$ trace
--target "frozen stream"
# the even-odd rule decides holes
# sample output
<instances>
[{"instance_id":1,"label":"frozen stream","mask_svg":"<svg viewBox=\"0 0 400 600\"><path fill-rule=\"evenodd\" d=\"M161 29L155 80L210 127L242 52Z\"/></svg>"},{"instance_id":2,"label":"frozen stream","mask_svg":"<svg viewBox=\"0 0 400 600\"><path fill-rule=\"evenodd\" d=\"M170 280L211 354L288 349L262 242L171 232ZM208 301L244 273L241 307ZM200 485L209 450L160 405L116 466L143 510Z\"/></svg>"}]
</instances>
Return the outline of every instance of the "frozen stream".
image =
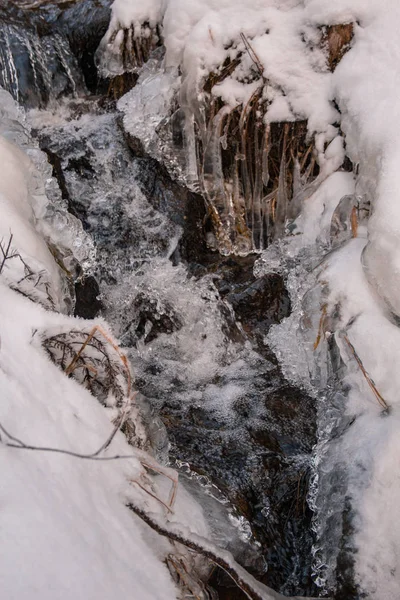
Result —
<instances>
[{"instance_id":1,"label":"frozen stream","mask_svg":"<svg viewBox=\"0 0 400 600\"><path fill-rule=\"evenodd\" d=\"M153 409L149 421L156 437L158 454L166 458L166 440L159 418L165 423L171 444L170 458L184 464L219 487L235 508L235 512L249 521L266 557L268 582L290 593L310 593L310 563L307 551L313 539L309 530L310 514L306 499L310 474L310 454L314 440L313 403L308 396L285 381L272 354L262 344L262 336L290 310L289 301L280 277L274 274L256 279L252 273L253 259L222 259L206 250L199 237L191 235L183 217L200 199L171 182L153 160L133 156L122 135L115 112L104 112L93 102L82 101L50 111L31 112L28 119L55 167L66 201L93 238L98 253L93 273L100 287L99 309L111 324L132 362L138 388ZM243 521L243 537L247 536L248 525ZM188 227L200 227L193 218ZM157 204L161 210L156 210L149 200ZM75 119L76 112L85 114ZM202 215L198 207L200 226Z\"/></svg>"},{"instance_id":2,"label":"frozen stream","mask_svg":"<svg viewBox=\"0 0 400 600\"><path fill-rule=\"evenodd\" d=\"M180 470L181 481L201 503L215 542L229 550L267 585L289 596L333 597L337 600L399 600L400 534L396 510L400 494L398 473L398 369L399 351L397 149L399 50L388 51L381 40L395 39L400 15L395 0L388 0L386 13L378 1L340 0L335 7L325 0L254 1L254 12L245 10L242 0L206 1L192 14L191 3L174 0L148 2L155 10L150 26L141 7L124 24L114 16L110 24L109 1L9 3L0 1L0 83L27 112L12 119L1 111L1 135L27 150L46 182L47 216L58 235L48 246L57 260L57 243L74 235L74 258L61 256L76 293L76 304L59 305L87 320L101 315L108 321L132 365L142 413L157 459ZM326 52L338 31L349 35L337 68L327 68ZM223 599L237 600L227 579L217 570L209 583ZM172 16L175 5L188 16L184 36ZM159 27L165 16L165 44L160 45ZM230 41L223 41L226 22Z\"/></svg>"}]
</instances>

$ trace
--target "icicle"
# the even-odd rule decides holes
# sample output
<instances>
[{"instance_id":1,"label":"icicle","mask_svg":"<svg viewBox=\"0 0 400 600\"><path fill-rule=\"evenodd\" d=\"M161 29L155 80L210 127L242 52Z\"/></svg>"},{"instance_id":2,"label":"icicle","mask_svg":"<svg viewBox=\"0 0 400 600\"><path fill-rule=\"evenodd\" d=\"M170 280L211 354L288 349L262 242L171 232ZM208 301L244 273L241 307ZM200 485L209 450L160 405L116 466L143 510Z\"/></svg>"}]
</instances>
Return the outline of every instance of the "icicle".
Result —
<instances>
[{"instance_id":1,"label":"icicle","mask_svg":"<svg viewBox=\"0 0 400 600\"><path fill-rule=\"evenodd\" d=\"M270 140L270 124L268 123L265 127L264 134L262 150L262 181L265 188L267 188L269 183L270 178L269 173L269 162Z\"/></svg>"},{"instance_id":2,"label":"icicle","mask_svg":"<svg viewBox=\"0 0 400 600\"><path fill-rule=\"evenodd\" d=\"M274 238L277 239L283 236L285 232L285 225L287 214L288 197L287 182L286 150L289 125L285 123L284 130L284 136L281 161L280 166L279 181L277 193L277 201L275 220Z\"/></svg>"},{"instance_id":3,"label":"icicle","mask_svg":"<svg viewBox=\"0 0 400 600\"><path fill-rule=\"evenodd\" d=\"M269 168L270 137L270 125L269 123L265 126L262 147L262 180L263 186L262 190L267 189L270 181ZM270 203L267 198L267 197L263 197L261 201L261 219L263 235L262 237L265 248L268 244L269 226Z\"/></svg>"},{"instance_id":4,"label":"icicle","mask_svg":"<svg viewBox=\"0 0 400 600\"><path fill-rule=\"evenodd\" d=\"M221 253L231 253L232 237L234 230L235 213L232 201L231 194L227 193L224 184L224 178L222 166L220 138L224 120L231 110L228 106L224 106L213 120L212 125L213 131L210 139L207 145L204 149L203 168L203 180L202 182L210 204L214 206L218 214L223 229L219 233L219 242L221 245Z\"/></svg>"},{"instance_id":5,"label":"icicle","mask_svg":"<svg viewBox=\"0 0 400 600\"><path fill-rule=\"evenodd\" d=\"M262 170L263 147L259 145L259 131L257 123L254 130L254 183L252 199L252 228L251 226L254 250L263 250L263 221L261 213L261 200L263 191Z\"/></svg>"},{"instance_id":6,"label":"icicle","mask_svg":"<svg viewBox=\"0 0 400 600\"><path fill-rule=\"evenodd\" d=\"M300 164L297 158L295 158L293 168L293 184L292 199L290 203L290 208L288 214L289 218L294 220L300 213L302 206L302 193L303 187L301 175Z\"/></svg>"}]
</instances>

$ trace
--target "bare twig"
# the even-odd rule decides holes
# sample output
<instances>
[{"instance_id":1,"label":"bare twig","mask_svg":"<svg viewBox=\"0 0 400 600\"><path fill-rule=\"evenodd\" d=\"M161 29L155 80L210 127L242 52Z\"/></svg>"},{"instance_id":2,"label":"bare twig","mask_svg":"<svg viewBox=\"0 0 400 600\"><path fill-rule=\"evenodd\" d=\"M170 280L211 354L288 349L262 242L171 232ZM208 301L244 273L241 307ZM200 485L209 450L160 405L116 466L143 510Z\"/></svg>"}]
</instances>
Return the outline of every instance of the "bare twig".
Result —
<instances>
[{"instance_id":1,"label":"bare twig","mask_svg":"<svg viewBox=\"0 0 400 600\"><path fill-rule=\"evenodd\" d=\"M135 483L144 491L159 502L172 514L178 485L178 474L172 469L161 465L143 450L137 449L134 455L117 455L106 457L98 455L109 446L114 438L119 428L123 423L127 413L127 408L131 406L128 402L126 408L122 413L112 432L105 442L95 452L88 454L78 453L73 451L57 448L41 446L29 445L13 435L0 423L0 431L12 442L3 441L0 434L0 442L3 442L5 446L13 448L31 451L46 452L62 454L81 459L104 461L108 461L134 458L139 461L144 468L155 472L164 476L172 482L171 489L167 503L144 487L138 480L131 480L131 483Z\"/></svg>"},{"instance_id":2,"label":"bare twig","mask_svg":"<svg viewBox=\"0 0 400 600\"><path fill-rule=\"evenodd\" d=\"M380 405L387 411L388 411L390 407L378 390L373 380L365 368L360 358L353 345L346 334L343 334L343 338L346 342L360 369L369 386L373 392Z\"/></svg>"},{"instance_id":3,"label":"bare twig","mask_svg":"<svg viewBox=\"0 0 400 600\"><path fill-rule=\"evenodd\" d=\"M260 583L233 559L232 555L228 552L220 549L208 540L192 533L190 538L185 534L175 528L167 527L157 521L156 516L150 515L136 505L130 503L126 506L133 512L158 534L171 540L179 543L205 557L225 571L250 600L283 600L285 597Z\"/></svg>"},{"instance_id":4,"label":"bare twig","mask_svg":"<svg viewBox=\"0 0 400 600\"><path fill-rule=\"evenodd\" d=\"M263 67L261 62L259 58L246 36L242 33L240 34L245 47L245 48L254 64L255 64L259 73L262 78L263 76Z\"/></svg>"},{"instance_id":5,"label":"bare twig","mask_svg":"<svg viewBox=\"0 0 400 600\"><path fill-rule=\"evenodd\" d=\"M3 241L0 242L0 249L2 253L3 256L2 261L0 267L0 274L1 274L4 267L6 261L14 257L9 255L13 237L13 234L10 234L10 236L7 247L5 250L3 247Z\"/></svg>"},{"instance_id":6,"label":"bare twig","mask_svg":"<svg viewBox=\"0 0 400 600\"><path fill-rule=\"evenodd\" d=\"M135 484L147 494L158 501L159 502L166 508L169 513L173 513L171 506L166 503L160 498L155 494L154 494L137 480L138 479L131 479L130 482Z\"/></svg>"},{"instance_id":7,"label":"bare twig","mask_svg":"<svg viewBox=\"0 0 400 600\"><path fill-rule=\"evenodd\" d=\"M64 449L44 446L39 446L27 444L13 435L0 423L0 431L12 442L4 442L4 445L13 448L20 449L43 452L50 452L63 454L82 459L110 461L108 460L126 459L135 458L141 460L137 454L127 455L116 455L108 457L100 457L99 454L103 450L110 444L116 433L114 428L112 433L104 444L99 449L92 453L86 454L76 452Z\"/></svg>"}]
</instances>

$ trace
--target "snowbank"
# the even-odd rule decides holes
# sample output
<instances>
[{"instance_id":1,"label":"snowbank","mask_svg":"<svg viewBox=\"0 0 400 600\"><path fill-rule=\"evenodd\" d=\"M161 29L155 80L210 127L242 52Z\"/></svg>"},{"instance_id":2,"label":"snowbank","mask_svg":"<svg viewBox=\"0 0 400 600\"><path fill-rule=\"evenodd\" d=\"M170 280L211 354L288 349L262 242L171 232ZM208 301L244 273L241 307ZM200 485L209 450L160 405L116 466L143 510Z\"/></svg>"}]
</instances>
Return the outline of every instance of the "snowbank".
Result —
<instances>
[{"instance_id":1,"label":"snowbank","mask_svg":"<svg viewBox=\"0 0 400 600\"><path fill-rule=\"evenodd\" d=\"M11 600L90 598L122 598L132 596L145 599L176 599L176 592L166 568L157 557L154 547L147 541L143 528L124 506L124 502L135 496L129 481L138 478L142 468L136 457L123 461L90 461L57 454L6 447L2 444L0 456L2 480L0 527L2 531L0 578L3 594ZM93 453L109 437L112 426L106 412L94 397L76 382L66 377L59 368L51 363L44 350L32 341L33 330L45 329L59 320L57 313L50 313L1 284L0 297L0 332L1 338L0 383L2 391L0 422L8 431L28 445L54 447L85 454ZM108 454L133 455L132 449L119 434ZM2 442L8 440L2 431Z\"/></svg>"},{"instance_id":2,"label":"snowbank","mask_svg":"<svg viewBox=\"0 0 400 600\"><path fill-rule=\"evenodd\" d=\"M116 39L117 35L120 52L123 44L123 30L133 27L136 37L141 35L140 27L149 24L152 28L157 24L162 25L162 34L166 50L165 69L181 68L183 87L182 95L193 105L203 93L202 88L209 73L220 70L225 61L240 58L238 67L212 93L221 97L231 107L246 103L254 90L254 85L249 85L257 71L257 60L262 68L262 75L267 83L265 91L266 97L271 101L270 116L266 114L266 120L299 119L308 119L310 132L326 132L329 125L335 122L338 116L332 104L332 91L324 53L316 47L320 35L309 26L309 13L295 0L280 2L273 0L254 0L249 3L242 0L217 1L155 0L140 4L123 0L118 0L113 4L112 17L108 31L100 46L101 53L107 54L107 44L110 62L106 71L111 74L118 50ZM103 55L102 64L107 66L107 58ZM119 74L122 70L120 64L114 74ZM250 41L250 52L245 40Z\"/></svg>"},{"instance_id":3,"label":"snowbank","mask_svg":"<svg viewBox=\"0 0 400 600\"><path fill-rule=\"evenodd\" d=\"M0 201L1 219L0 236L3 253L0 262L0 384L2 395L0 410L0 460L2 477L0 527L2 534L0 557L0 584L3 596L9 600L49 600L137 598L144 600L175 600L179 593L164 562L167 555L176 552L169 542L160 538L125 506L130 503L154 514L162 522L177 521L190 524L190 529L204 535L207 531L201 509L182 488L178 488L174 515L167 510L170 481L165 475L150 476L143 464L146 456L128 444L124 435L118 431L109 446L100 451L116 427L111 421L119 415L114 397L109 394L106 408L78 381L67 376L66 371L75 375L74 369L62 369L52 361L44 346L45 340L57 334L81 332L85 340L94 326L102 327L104 347L115 349L115 342L104 321L90 322L60 314L64 293L61 271L43 239L41 230L51 233L50 221L42 221L46 213L43 197L33 193L44 187L38 184L40 177L24 146L28 134L17 120L23 118L7 95L2 95L1 131L7 129L9 141L0 137L1 166ZM53 240L66 233L53 231ZM13 142L20 138L23 142L20 148ZM154 464L149 456L146 462Z\"/></svg>"}]
</instances>

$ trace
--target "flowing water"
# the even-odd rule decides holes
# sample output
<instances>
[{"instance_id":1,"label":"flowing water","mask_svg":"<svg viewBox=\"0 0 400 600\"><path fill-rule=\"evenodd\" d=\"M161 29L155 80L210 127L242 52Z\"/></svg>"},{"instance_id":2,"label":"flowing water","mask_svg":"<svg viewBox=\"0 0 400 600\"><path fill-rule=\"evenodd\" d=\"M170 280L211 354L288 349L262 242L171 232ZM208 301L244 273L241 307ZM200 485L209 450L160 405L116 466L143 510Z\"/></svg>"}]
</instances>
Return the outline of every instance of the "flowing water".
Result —
<instances>
[{"instance_id":1,"label":"flowing water","mask_svg":"<svg viewBox=\"0 0 400 600\"><path fill-rule=\"evenodd\" d=\"M312 579L312 514L307 497L313 473L312 449L316 441L316 410L312 391L288 374L284 375L265 338L272 327L291 313L291 301L285 285L285 274L254 268L255 256L223 257L206 245L206 211L202 197L170 178L174 166L166 153L167 166L159 163L127 135L114 103L102 97L89 96L87 89L94 81L91 70L82 68L82 52L74 55L68 38L58 32L44 35L26 24L8 19L0 27L0 82L20 103L31 109L27 118L40 147L46 152L59 188L54 192L70 212L81 220L84 229L94 242L97 256L85 280L77 282L76 314L88 317L101 313L111 324L132 363L136 381L159 458L168 460L182 472L182 478L202 503L216 533L217 542L234 548L242 561L250 565L265 582L287 594L310 595L317 592ZM134 119L158 128L163 119L149 120L146 105L137 104Z\"/></svg>"}]
</instances>

